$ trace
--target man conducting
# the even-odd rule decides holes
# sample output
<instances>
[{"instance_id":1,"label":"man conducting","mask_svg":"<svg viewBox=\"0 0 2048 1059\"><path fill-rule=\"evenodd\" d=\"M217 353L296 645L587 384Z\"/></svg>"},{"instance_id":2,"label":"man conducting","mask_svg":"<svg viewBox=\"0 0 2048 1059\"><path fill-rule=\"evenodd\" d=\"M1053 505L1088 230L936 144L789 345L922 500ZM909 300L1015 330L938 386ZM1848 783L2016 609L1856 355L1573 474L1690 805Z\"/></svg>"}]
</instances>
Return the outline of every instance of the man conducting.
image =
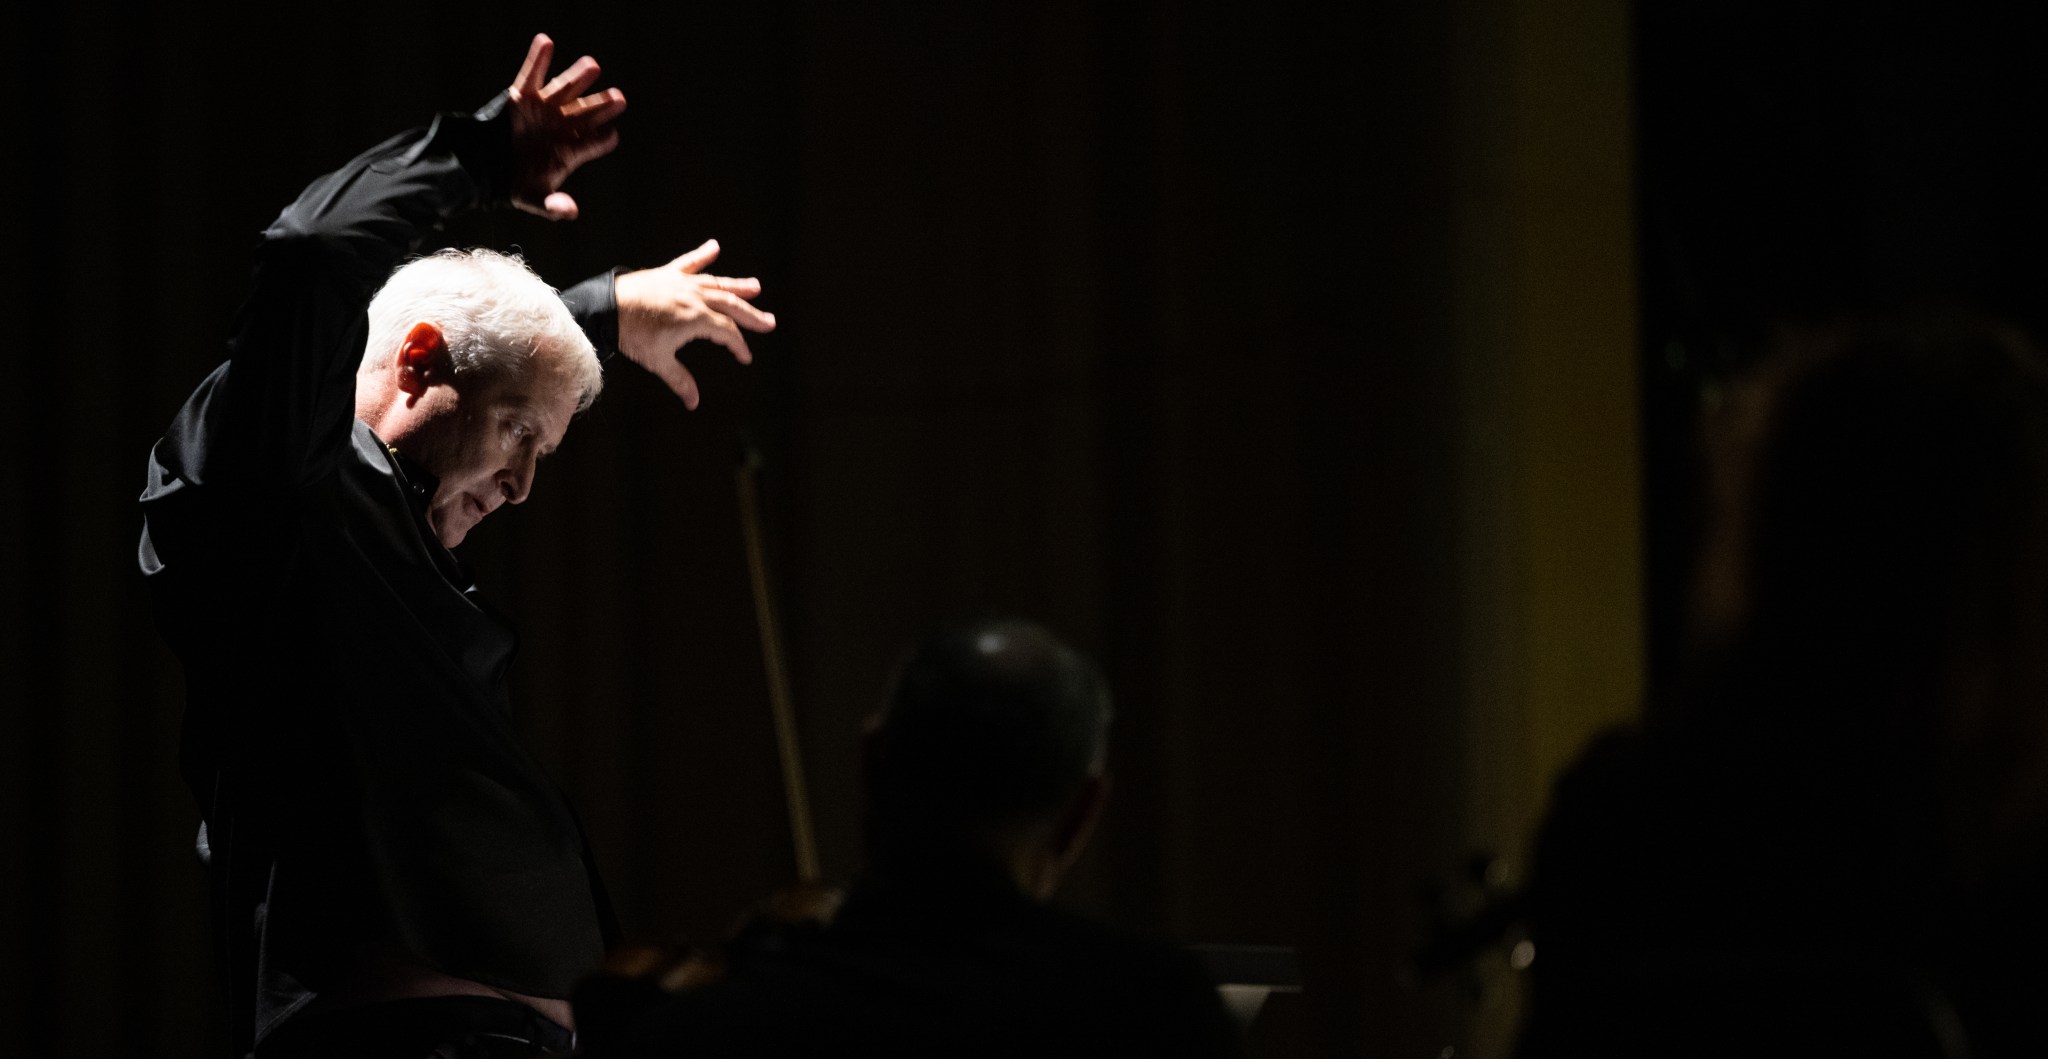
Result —
<instances>
[{"instance_id":1,"label":"man conducting","mask_svg":"<svg viewBox=\"0 0 2048 1059\"><path fill-rule=\"evenodd\" d=\"M1047 904L1084 846L1107 796L1105 765L1111 706L1095 667L1038 626L1007 618L952 625L923 640L900 666L881 711L869 722L864 763L868 868L825 923L761 920L737 935L719 981L687 988L716 974L689 963L669 967L622 951L620 966L641 978L594 978L578 996L589 1017L591 1059L657 1059L695 1055L744 1056L1233 1056L1243 1047L1213 985L1191 955L1165 944L1111 930ZM833 906L811 894L785 902L814 917ZM651 980L682 991L650 999Z\"/></svg>"},{"instance_id":2,"label":"man conducting","mask_svg":"<svg viewBox=\"0 0 2048 1059\"><path fill-rule=\"evenodd\" d=\"M769 331L775 320L750 304L759 283L703 274L718 250L710 243L659 269L596 277L558 295L512 256L451 250L395 268L448 217L502 204L562 220L578 214L562 183L580 166L611 151L625 98L617 89L591 93L600 69L586 56L549 80L553 43L538 35L511 87L475 115L441 114L430 127L395 136L314 183L262 234L251 293L234 326L227 360L198 387L151 453L140 555L166 637L184 662L189 693L180 764L198 801L235 1056L526 1056L571 1046L570 986L598 962L615 929L578 821L512 732L504 675L515 641L448 550L498 507L526 499L538 464L600 389L600 357L615 350L660 377L692 408L697 385L674 354L699 337L751 359L741 330Z\"/></svg>"}]
</instances>

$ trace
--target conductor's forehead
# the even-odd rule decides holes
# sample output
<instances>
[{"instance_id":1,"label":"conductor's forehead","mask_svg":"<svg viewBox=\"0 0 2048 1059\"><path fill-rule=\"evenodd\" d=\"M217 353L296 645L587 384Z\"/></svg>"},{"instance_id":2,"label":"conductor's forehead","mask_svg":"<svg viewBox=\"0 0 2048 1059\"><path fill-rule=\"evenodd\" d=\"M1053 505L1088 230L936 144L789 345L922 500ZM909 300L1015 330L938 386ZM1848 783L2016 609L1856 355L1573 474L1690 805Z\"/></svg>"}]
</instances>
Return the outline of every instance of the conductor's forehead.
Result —
<instances>
[{"instance_id":1,"label":"conductor's forehead","mask_svg":"<svg viewBox=\"0 0 2048 1059\"><path fill-rule=\"evenodd\" d=\"M574 417L582 394L578 382L568 369L565 357L538 352L518 371L492 377L488 398L499 410L525 417L550 440L557 442Z\"/></svg>"}]
</instances>

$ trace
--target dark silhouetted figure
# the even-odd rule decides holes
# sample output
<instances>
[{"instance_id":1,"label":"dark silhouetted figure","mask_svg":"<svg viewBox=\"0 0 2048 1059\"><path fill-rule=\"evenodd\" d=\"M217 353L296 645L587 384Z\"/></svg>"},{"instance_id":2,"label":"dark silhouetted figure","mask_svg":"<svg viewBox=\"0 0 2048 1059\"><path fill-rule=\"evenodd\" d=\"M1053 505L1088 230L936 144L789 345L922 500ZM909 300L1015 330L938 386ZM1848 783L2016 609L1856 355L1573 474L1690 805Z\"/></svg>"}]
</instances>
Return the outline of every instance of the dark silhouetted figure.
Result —
<instances>
[{"instance_id":1,"label":"dark silhouetted figure","mask_svg":"<svg viewBox=\"0 0 2048 1059\"><path fill-rule=\"evenodd\" d=\"M2000 1056L2048 1051L2043 947L2048 937L2048 387L2048 372L2024 341L1990 326L1948 321L1810 335L1735 395L1719 442L1716 523L1701 570L1694 670L1682 688L1654 706L1642 728L1599 741L1561 782L1540 839L1529 899L1536 954L1522 1054Z\"/></svg>"},{"instance_id":2,"label":"dark silhouetted figure","mask_svg":"<svg viewBox=\"0 0 2048 1059\"><path fill-rule=\"evenodd\" d=\"M745 930L727 955L728 970L717 982L667 997L626 1026L607 1025L588 988L577 997L589 1055L597 1058L700 1055L848 1055L1217 1056L1238 1054L1242 1046L1212 984L1190 955L1167 945L1111 931L1045 903L1079 854L1103 805L1110 701L1101 677L1085 659L1033 624L996 619L954 626L923 641L900 666L883 709L870 720L865 749L867 870L826 923Z\"/></svg>"}]
</instances>

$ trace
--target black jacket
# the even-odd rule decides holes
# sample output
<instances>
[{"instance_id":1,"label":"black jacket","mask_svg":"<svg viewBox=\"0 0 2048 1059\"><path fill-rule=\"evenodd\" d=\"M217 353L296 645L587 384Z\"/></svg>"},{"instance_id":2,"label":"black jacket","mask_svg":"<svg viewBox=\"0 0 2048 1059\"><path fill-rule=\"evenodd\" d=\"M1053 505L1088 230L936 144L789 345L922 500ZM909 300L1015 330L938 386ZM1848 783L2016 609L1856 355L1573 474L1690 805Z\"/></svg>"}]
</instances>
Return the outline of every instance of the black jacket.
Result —
<instances>
[{"instance_id":1,"label":"black jacket","mask_svg":"<svg viewBox=\"0 0 2048 1059\"><path fill-rule=\"evenodd\" d=\"M578 998L579 1021L590 1059L651 1059L687 1056L762 1057L840 1055L945 1056L1137 1056L1226 1057L1241 1054L1242 1042L1208 976L1190 954L1161 942L1118 932L1028 898L994 873L954 873L943 878L865 882L854 887L829 927L768 929L744 934L731 956L731 973L718 984L664 998L622 1025L605 1025L591 1000L595 981Z\"/></svg>"}]
</instances>

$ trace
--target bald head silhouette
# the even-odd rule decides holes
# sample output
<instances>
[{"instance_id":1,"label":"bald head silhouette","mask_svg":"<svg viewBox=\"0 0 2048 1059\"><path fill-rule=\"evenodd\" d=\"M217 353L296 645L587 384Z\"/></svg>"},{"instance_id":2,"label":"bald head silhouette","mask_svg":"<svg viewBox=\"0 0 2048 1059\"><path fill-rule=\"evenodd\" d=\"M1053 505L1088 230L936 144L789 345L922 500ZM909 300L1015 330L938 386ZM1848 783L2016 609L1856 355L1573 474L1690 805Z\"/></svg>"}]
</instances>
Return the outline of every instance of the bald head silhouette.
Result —
<instances>
[{"instance_id":1,"label":"bald head silhouette","mask_svg":"<svg viewBox=\"0 0 2048 1059\"><path fill-rule=\"evenodd\" d=\"M1052 861L1060 871L1078 853L1102 801L1111 703L1105 684L1090 661L1035 624L1011 618L990 618L951 624L923 638L896 669L883 706L869 721L866 771L869 852L879 864L897 866L977 859ZM1019 885L1028 892L1049 888L1036 868L1020 872Z\"/></svg>"}]
</instances>

